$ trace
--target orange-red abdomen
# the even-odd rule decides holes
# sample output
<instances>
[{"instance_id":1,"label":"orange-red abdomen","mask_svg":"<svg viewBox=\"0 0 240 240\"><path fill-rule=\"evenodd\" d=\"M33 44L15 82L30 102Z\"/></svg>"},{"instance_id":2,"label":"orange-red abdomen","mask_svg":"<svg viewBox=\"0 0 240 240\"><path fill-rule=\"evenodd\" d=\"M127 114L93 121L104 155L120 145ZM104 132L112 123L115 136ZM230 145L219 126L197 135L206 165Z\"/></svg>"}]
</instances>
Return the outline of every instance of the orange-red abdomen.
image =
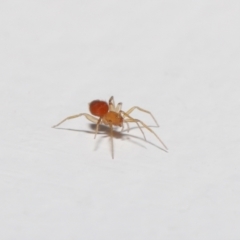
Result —
<instances>
[{"instance_id":1,"label":"orange-red abdomen","mask_svg":"<svg viewBox=\"0 0 240 240\"><path fill-rule=\"evenodd\" d=\"M89 107L91 114L95 116L102 117L108 112L109 108L108 104L106 103L108 102L97 100L95 100L91 102Z\"/></svg>"}]
</instances>

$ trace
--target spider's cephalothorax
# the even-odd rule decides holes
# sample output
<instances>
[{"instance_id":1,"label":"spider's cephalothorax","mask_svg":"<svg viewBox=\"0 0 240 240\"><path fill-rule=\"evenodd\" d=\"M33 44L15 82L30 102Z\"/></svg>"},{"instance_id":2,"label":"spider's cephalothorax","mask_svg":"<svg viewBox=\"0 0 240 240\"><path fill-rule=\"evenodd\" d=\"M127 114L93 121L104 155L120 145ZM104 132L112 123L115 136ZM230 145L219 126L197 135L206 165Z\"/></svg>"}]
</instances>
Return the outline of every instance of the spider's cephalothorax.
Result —
<instances>
[{"instance_id":1,"label":"spider's cephalothorax","mask_svg":"<svg viewBox=\"0 0 240 240\"><path fill-rule=\"evenodd\" d=\"M146 140L146 138L142 128L145 128L155 135L165 148L167 150L166 146L154 131L150 128L143 122L140 120L132 118L130 115L135 109L139 109L138 110L149 114L153 119L157 125L158 126L159 126L155 118L154 117L150 112L139 107L135 106L131 108L127 111L125 112L121 110L122 104L123 103L118 103L115 107L114 99L115 98L111 97L108 103L104 101L99 100L95 100L90 103L89 105L89 109L92 115L85 113L81 113L76 115L70 116L66 118L56 125L52 127L54 127L54 128L58 126L67 120L75 118L82 116L84 116L90 121L96 124L95 137L98 132L99 125L102 123L109 126L110 127L112 147L112 158L114 157L113 154L113 131L112 127L117 126L124 128L124 123L126 123L129 131L129 123L133 122L136 123L143 135L145 140Z\"/></svg>"},{"instance_id":2,"label":"spider's cephalothorax","mask_svg":"<svg viewBox=\"0 0 240 240\"><path fill-rule=\"evenodd\" d=\"M103 117L102 120L105 125L110 125L122 127L124 119L123 118L120 114L121 113L117 113L113 111L111 111L107 112Z\"/></svg>"}]
</instances>

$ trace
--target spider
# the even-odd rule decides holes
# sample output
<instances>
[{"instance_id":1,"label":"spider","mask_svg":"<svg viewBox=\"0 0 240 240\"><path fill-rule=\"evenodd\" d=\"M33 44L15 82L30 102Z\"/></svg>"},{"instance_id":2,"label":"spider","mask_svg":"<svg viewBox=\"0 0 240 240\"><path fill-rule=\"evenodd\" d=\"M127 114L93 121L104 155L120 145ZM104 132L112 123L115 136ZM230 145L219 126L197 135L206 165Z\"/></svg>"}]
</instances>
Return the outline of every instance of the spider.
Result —
<instances>
[{"instance_id":1,"label":"spider","mask_svg":"<svg viewBox=\"0 0 240 240\"><path fill-rule=\"evenodd\" d=\"M76 115L70 116L66 118L57 124L52 127L55 128L67 120L84 116L90 121L96 124L96 128L94 138L95 139L98 132L99 126L102 123L110 127L111 149L112 154L112 158L114 158L113 139L113 126L122 127L122 132L124 128L124 124L126 122L129 133L129 123L133 122L137 124L138 127L142 133L146 142L146 138L142 128L145 128L153 134L159 140L166 150L168 149L161 139L159 138L157 134L142 121L131 117L130 114L136 109L140 111L144 112L150 115L155 122L157 126L159 126L157 122L152 113L137 106L135 106L126 111L121 110L122 106L122 102L115 105L114 100L114 96L110 97L110 98L108 103L100 100L96 100L92 101L89 105L89 109L92 115L85 113L81 113Z\"/></svg>"}]
</instances>

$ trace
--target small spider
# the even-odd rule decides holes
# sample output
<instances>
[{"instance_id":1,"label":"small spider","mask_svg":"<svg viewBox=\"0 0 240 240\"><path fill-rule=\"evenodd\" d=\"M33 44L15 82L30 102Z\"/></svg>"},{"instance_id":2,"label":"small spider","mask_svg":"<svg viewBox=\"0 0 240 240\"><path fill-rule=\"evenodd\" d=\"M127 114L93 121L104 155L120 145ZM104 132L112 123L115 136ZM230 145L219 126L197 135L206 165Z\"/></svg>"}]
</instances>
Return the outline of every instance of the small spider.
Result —
<instances>
[{"instance_id":1,"label":"small spider","mask_svg":"<svg viewBox=\"0 0 240 240\"><path fill-rule=\"evenodd\" d=\"M133 122L137 124L138 127L142 133L145 140L146 138L142 128L145 128L155 135L157 138L165 148L167 150L166 146L153 130L148 127L145 123L140 120L132 118L130 115L135 109L137 109L148 114L152 117L155 122L157 126L159 126L156 120L152 114L148 111L141 108L137 106L131 108L125 112L121 110L122 104L123 103L119 103L115 106L114 100L113 96L109 99L109 103L100 100L96 100L92 101L89 105L89 109L92 115L85 113L81 113L76 115L70 116L66 118L56 125L52 126L55 128L67 120L79 117L84 116L90 121L96 124L95 136L93 137L95 138L98 132L99 126L102 123L110 127L111 147L112 154L112 158L114 158L113 141L113 126L117 126L122 127L122 132L124 128L124 123L126 123L129 131L129 123Z\"/></svg>"}]
</instances>

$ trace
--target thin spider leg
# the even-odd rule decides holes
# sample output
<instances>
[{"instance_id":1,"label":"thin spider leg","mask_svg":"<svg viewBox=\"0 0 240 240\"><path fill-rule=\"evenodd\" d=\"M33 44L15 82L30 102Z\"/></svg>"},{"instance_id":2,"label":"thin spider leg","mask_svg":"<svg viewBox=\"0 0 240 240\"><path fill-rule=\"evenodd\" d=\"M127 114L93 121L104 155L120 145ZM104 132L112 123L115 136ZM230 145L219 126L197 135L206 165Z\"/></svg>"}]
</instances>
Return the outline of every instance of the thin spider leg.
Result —
<instances>
[{"instance_id":1,"label":"thin spider leg","mask_svg":"<svg viewBox=\"0 0 240 240\"><path fill-rule=\"evenodd\" d=\"M71 119L76 118L83 116L84 116L90 121L94 123L97 123L98 121L98 119L94 117L89 114L85 113L80 113L82 114L78 114L76 115L70 116L66 118L57 124L52 127L55 128L60 125L64 122Z\"/></svg>"},{"instance_id":2,"label":"thin spider leg","mask_svg":"<svg viewBox=\"0 0 240 240\"><path fill-rule=\"evenodd\" d=\"M159 125L157 121L150 111L148 111L137 106L135 106L131 108L125 113L129 115L136 109L138 109L138 110L146 113L150 115L155 122L158 127L159 127Z\"/></svg>"},{"instance_id":3,"label":"thin spider leg","mask_svg":"<svg viewBox=\"0 0 240 240\"><path fill-rule=\"evenodd\" d=\"M123 115L128 117L128 119L124 119L123 117L123 121L127 123L128 125L128 122L135 122L142 133L144 137L145 141L146 139L146 137L141 127L138 122L139 121L134 121L137 119L134 119L123 111L122 110L120 111ZM129 132L129 127L128 130Z\"/></svg>"},{"instance_id":4,"label":"thin spider leg","mask_svg":"<svg viewBox=\"0 0 240 240\"><path fill-rule=\"evenodd\" d=\"M163 141L159 138L157 134L144 123L140 120L136 119L134 119L127 114L125 112L121 111L124 115L128 117L128 119L124 119L124 121L133 122L138 123L138 122L142 124L143 128L144 127L156 136L157 138L165 148L167 150L168 150L167 146L163 143ZM142 128L140 127L139 127L140 129Z\"/></svg>"},{"instance_id":5,"label":"thin spider leg","mask_svg":"<svg viewBox=\"0 0 240 240\"><path fill-rule=\"evenodd\" d=\"M99 126L102 120L102 118L99 118L96 124L96 128L94 138L95 139L99 129Z\"/></svg>"},{"instance_id":6,"label":"thin spider leg","mask_svg":"<svg viewBox=\"0 0 240 240\"><path fill-rule=\"evenodd\" d=\"M114 152L113 139L113 131L112 124L110 124L110 135L111 145L112 159L114 159Z\"/></svg>"},{"instance_id":7,"label":"thin spider leg","mask_svg":"<svg viewBox=\"0 0 240 240\"><path fill-rule=\"evenodd\" d=\"M137 119L124 119L124 122L128 123L129 122L135 122L142 133L145 140L146 142L146 137L141 127L138 122L139 121L134 121Z\"/></svg>"},{"instance_id":8,"label":"thin spider leg","mask_svg":"<svg viewBox=\"0 0 240 240\"><path fill-rule=\"evenodd\" d=\"M124 123L122 123L122 126L121 133L124 129Z\"/></svg>"},{"instance_id":9,"label":"thin spider leg","mask_svg":"<svg viewBox=\"0 0 240 240\"><path fill-rule=\"evenodd\" d=\"M129 132L130 128L129 129L129 124L126 120L125 122L124 120L121 131L122 133L124 129L124 123L128 124L127 125L127 132Z\"/></svg>"},{"instance_id":10,"label":"thin spider leg","mask_svg":"<svg viewBox=\"0 0 240 240\"><path fill-rule=\"evenodd\" d=\"M130 123L126 122L128 129L127 131L129 132L130 131L129 124Z\"/></svg>"}]
</instances>

